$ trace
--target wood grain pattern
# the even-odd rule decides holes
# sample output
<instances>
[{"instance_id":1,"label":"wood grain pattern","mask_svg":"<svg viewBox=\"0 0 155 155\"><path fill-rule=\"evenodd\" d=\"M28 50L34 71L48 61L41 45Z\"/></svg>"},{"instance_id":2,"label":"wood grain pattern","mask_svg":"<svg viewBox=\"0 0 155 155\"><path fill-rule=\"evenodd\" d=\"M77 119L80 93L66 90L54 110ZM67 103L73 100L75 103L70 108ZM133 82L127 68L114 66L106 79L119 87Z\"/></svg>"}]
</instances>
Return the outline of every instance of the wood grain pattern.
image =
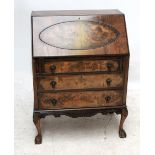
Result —
<instances>
[{"instance_id":1,"label":"wood grain pattern","mask_svg":"<svg viewBox=\"0 0 155 155\"><path fill-rule=\"evenodd\" d=\"M36 127L38 133L35 139L35 143L39 145L42 141L41 124L41 119L48 115L52 115L56 117L63 115L76 118L77 117L83 117L92 116L98 113L106 114L114 112L117 114L121 114L119 129L119 138L126 138L126 133L123 127L124 122L128 114L126 102L129 60L129 51L126 26L124 14L117 10L68 10L66 11L40 11L32 12L31 16L32 32L32 51L34 99L33 121Z\"/></svg>"},{"instance_id":2,"label":"wood grain pattern","mask_svg":"<svg viewBox=\"0 0 155 155\"><path fill-rule=\"evenodd\" d=\"M44 93L40 94L40 100L39 98L40 104L40 109L57 109L70 108L93 107L112 106L117 106L122 105L122 92L120 91L89 91L87 92L76 92L50 93ZM53 98L57 102L54 106L52 103ZM110 97L111 99L107 101L107 97Z\"/></svg>"},{"instance_id":3,"label":"wood grain pattern","mask_svg":"<svg viewBox=\"0 0 155 155\"><path fill-rule=\"evenodd\" d=\"M44 67L45 73L74 73L78 72L78 73L82 72L86 72L103 71L109 71L113 72L120 71L120 60L86 60L88 59L82 60L81 61L77 59L73 61L55 61L45 62ZM53 71L51 70L51 66L53 65L57 68ZM108 64L111 64L111 68L108 68Z\"/></svg>"},{"instance_id":4,"label":"wood grain pattern","mask_svg":"<svg viewBox=\"0 0 155 155\"><path fill-rule=\"evenodd\" d=\"M123 99L123 103L126 104L127 91L128 77L129 61L129 56L125 56L123 60L123 64L124 76L124 86Z\"/></svg>"},{"instance_id":5,"label":"wood grain pattern","mask_svg":"<svg viewBox=\"0 0 155 155\"><path fill-rule=\"evenodd\" d=\"M37 85L36 74L38 67L38 65L35 59L32 60L32 64L33 78L33 82L34 96L34 109L38 109L38 102L37 89L38 91Z\"/></svg>"},{"instance_id":6,"label":"wood grain pattern","mask_svg":"<svg viewBox=\"0 0 155 155\"><path fill-rule=\"evenodd\" d=\"M62 90L77 89L81 89L98 88L109 88L107 89L116 88L122 88L123 86L123 75L119 74L94 74L90 75L66 75L54 76L50 76L44 77L39 79L39 90ZM53 81L53 86L52 84Z\"/></svg>"},{"instance_id":7,"label":"wood grain pattern","mask_svg":"<svg viewBox=\"0 0 155 155\"><path fill-rule=\"evenodd\" d=\"M34 57L47 56L64 56L91 55L110 55L129 54L128 50L127 39L126 31L124 25L125 25L124 20L124 15L120 14L118 15L107 15L81 16L54 16L36 17L32 17L32 22L33 22L32 26L33 32L33 55ZM104 23L110 25L116 29L120 34L120 36L112 43L105 46L93 49L77 50L73 50L57 48L57 47L50 46L44 43L39 39L39 35L43 30L49 26L60 23L65 22L74 21L78 21L76 20L85 21L89 21L96 22L100 23L97 25L102 25L102 23ZM89 31L90 36L88 37L91 38L101 38L103 31L92 29L91 32ZM62 47L64 43L68 45L75 48L77 44L80 45L81 43L77 41L76 44L74 42L70 43L66 38L60 38L63 39L61 43L59 43L59 47ZM82 37L82 42L86 42L89 43L85 40L88 40L87 36L88 35L83 36L83 31L87 34L87 29L83 29L80 34L79 33L81 39ZM66 32L64 29L64 34L69 39L71 30L70 32L67 28ZM59 34L61 30L62 29L58 29L55 33ZM112 35L107 38L113 38L113 33L110 34ZM97 44L101 45L101 41L100 42L99 40ZM95 35L95 32L99 32L97 33ZM91 42L93 42L93 39L92 40Z\"/></svg>"},{"instance_id":8,"label":"wood grain pattern","mask_svg":"<svg viewBox=\"0 0 155 155\"><path fill-rule=\"evenodd\" d=\"M104 23L94 22L96 21L75 20L77 21L71 21L63 22L55 24L48 26L40 32L39 37L41 41L49 46L55 47L60 49L75 50L83 50L94 49L102 47L112 43L113 42L118 38L120 33L112 26L108 24Z\"/></svg>"}]
</instances>

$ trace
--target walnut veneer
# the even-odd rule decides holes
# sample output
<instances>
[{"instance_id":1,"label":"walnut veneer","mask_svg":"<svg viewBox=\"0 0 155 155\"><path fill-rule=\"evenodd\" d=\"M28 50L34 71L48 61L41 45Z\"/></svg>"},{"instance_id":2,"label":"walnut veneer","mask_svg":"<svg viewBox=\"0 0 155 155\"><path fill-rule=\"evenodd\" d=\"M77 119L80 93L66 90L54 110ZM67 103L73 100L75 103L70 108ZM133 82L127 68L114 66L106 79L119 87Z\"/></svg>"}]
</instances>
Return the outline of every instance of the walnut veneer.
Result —
<instances>
[{"instance_id":1,"label":"walnut veneer","mask_svg":"<svg viewBox=\"0 0 155 155\"><path fill-rule=\"evenodd\" d=\"M129 60L129 52L124 14L117 10L81 10L71 11L38 11L32 12L31 18L32 28L32 56L33 72L34 94L34 105L33 120L38 133L35 139L35 144L40 144L42 141L42 137L40 123L41 118L43 118L48 115L53 115L58 118L61 115L66 115L71 117L92 116L98 113L106 114L114 112L121 115L119 130L119 135L122 139L127 136L123 128L123 124L128 114L126 104L127 84Z\"/></svg>"}]
</instances>

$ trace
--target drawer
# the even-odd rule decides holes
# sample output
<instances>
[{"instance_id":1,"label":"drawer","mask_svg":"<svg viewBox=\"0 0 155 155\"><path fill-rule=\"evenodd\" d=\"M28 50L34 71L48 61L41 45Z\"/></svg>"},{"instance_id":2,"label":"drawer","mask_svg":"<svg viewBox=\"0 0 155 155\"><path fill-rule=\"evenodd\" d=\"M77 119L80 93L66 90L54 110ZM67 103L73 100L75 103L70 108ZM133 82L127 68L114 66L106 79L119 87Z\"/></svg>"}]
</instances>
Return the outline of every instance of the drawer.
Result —
<instances>
[{"instance_id":1,"label":"drawer","mask_svg":"<svg viewBox=\"0 0 155 155\"><path fill-rule=\"evenodd\" d=\"M78 89L83 89L100 88L105 88L109 89L114 88L121 88L123 85L123 75L121 74L93 74L89 75L66 75L48 76L40 78L39 79L39 87L38 87L40 91L49 90L61 90Z\"/></svg>"},{"instance_id":2,"label":"drawer","mask_svg":"<svg viewBox=\"0 0 155 155\"><path fill-rule=\"evenodd\" d=\"M100 107L117 106L122 105L122 91L86 91L84 92L69 92L51 93L41 93L39 97L39 108L42 109L54 109L71 108L75 108L94 107Z\"/></svg>"},{"instance_id":3,"label":"drawer","mask_svg":"<svg viewBox=\"0 0 155 155\"><path fill-rule=\"evenodd\" d=\"M120 71L121 67L120 62L121 64L121 60L117 60L119 59L115 60L90 60L68 61L53 61L45 62L44 67L45 74L46 73L71 73L88 72L102 72L100 71L107 72L115 72Z\"/></svg>"}]
</instances>

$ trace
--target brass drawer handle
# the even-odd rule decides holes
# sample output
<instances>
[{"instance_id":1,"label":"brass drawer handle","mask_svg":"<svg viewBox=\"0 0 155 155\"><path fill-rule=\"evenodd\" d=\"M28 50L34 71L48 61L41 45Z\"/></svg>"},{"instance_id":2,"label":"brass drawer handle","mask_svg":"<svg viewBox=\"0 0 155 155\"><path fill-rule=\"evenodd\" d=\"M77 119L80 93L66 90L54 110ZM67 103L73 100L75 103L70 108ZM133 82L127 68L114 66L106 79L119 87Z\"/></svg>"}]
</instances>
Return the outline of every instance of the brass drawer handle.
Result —
<instances>
[{"instance_id":1,"label":"brass drawer handle","mask_svg":"<svg viewBox=\"0 0 155 155\"><path fill-rule=\"evenodd\" d=\"M112 71L111 70L113 66L113 64L111 63L107 63L107 67L108 71Z\"/></svg>"},{"instance_id":2,"label":"brass drawer handle","mask_svg":"<svg viewBox=\"0 0 155 155\"><path fill-rule=\"evenodd\" d=\"M106 81L107 85L110 86L112 82L112 81L109 77Z\"/></svg>"},{"instance_id":3,"label":"brass drawer handle","mask_svg":"<svg viewBox=\"0 0 155 155\"><path fill-rule=\"evenodd\" d=\"M56 69L56 67L53 63L50 67L51 72L54 72Z\"/></svg>"},{"instance_id":4,"label":"brass drawer handle","mask_svg":"<svg viewBox=\"0 0 155 155\"><path fill-rule=\"evenodd\" d=\"M56 106L57 102L57 100L53 98L54 99L50 99L50 103L54 106Z\"/></svg>"},{"instance_id":5,"label":"brass drawer handle","mask_svg":"<svg viewBox=\"0 0 155 155\"><path fill-rule=\"evenodd\" d=\"M53 81L50 82L50 85L53 87L51 88L55 88L55 87L57 83L57 82L53 80Z\"/></svg>"},{"instance_id":6,"label":"brass drawer handle","mask_svg":"<svg viewBox=\"0 0 155 155\"><path fill-rule=\"evenodd\" d=\"M105 99L107 103L109 103L111 99L111 96L106 96Z\"/></svg>"}]
</instances>

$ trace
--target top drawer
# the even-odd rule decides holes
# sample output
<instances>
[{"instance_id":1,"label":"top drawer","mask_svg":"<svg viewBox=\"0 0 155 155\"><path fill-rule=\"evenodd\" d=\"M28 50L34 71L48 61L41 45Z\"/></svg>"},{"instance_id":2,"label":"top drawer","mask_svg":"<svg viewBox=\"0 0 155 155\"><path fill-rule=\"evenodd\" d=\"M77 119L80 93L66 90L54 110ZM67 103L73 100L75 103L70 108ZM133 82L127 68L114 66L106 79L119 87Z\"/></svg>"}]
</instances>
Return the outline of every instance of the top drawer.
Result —
<instances>
[{"instance_id":1,"label":"top drawer","mask_svg":"<svg viewBox=\"0 0 155 155\"><path fill-rule=\"evenodd\" d=\"M44 63L44 72L47 73L74 73L91 72L116 72L121 71L121 60L116 59L114 60L79 60L73 61L69 60L61 61L49 61Z\"/></svg>"}]
</instances>

